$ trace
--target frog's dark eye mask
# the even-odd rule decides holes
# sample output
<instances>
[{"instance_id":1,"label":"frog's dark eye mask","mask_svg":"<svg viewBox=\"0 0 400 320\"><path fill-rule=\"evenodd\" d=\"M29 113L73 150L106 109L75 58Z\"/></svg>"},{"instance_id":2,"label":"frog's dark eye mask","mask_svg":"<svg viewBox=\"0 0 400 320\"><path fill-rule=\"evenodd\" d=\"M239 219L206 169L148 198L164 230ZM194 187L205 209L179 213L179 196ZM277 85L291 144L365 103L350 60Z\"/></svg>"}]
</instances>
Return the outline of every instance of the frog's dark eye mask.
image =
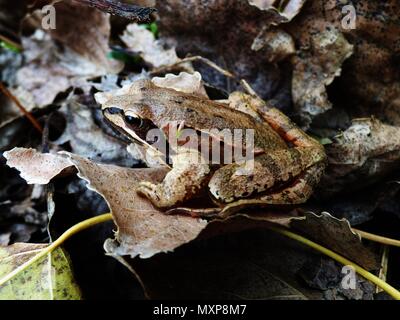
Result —
<instances>
[{"instance_id":1,"label":"frog's dark eye mask","mask_svg":"<svg viewBox=\"0 0 400 320\"><path fill-rule=\"evenodd\" d=\"M120 115L123 120L126 126L131 130L135 132L135 133L141 140L146 141L147 133L148 135L149 130L154 129L158 128L157 127L153 122L147 119L143 119L138 116L129 115L125 115L123 110L117 107L110 107L103 110L106 112L112 115ZM155 141L150 141L153 142Z\"/></svg>"}]
</instances>

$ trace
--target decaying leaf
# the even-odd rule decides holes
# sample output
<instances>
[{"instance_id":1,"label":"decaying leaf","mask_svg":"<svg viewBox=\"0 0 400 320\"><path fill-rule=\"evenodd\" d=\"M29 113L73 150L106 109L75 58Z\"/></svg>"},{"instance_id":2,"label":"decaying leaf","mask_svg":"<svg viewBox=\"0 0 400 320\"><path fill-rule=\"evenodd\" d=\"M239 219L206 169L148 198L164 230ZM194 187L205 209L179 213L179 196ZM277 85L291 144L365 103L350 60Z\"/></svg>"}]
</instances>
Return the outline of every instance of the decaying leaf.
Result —
<instances>
[{"instance_id":1,"label":"decaying leaf","mask_svg":"<svg viewBox=\"0 0 400 320\"><path fill-rule=\"evenodd\" d=\"M359 237L352 232L347 221L340 221L326 214L320 219L313 219L312 215L304 217L295 212L284 213L259 210L253 214L241 214L225 221L213 221L209 223L205 220L183 215L167 215L153 206L148 200L137 195L135 185L142 180L157 182L161 181L167 172L169 168L134 169L98 164L74 154L62 152L57 155L41 154L29 149L16 148L6 153L8 163L22 172L22 176L40 183L47 183L50 178L50 174L57 175L62 167L70 166L72 162L77 168L79 177L88 182L88 188L97 192L104 197L113 214L114 220L118 228L116 235L117 242L108 242L109 253L113 255L127 255L148 258L158 253L171 251L180 246L197 238L202 231L201 237L208 237L228 232L242 231L251 228L261 228L272 223L289 226L298 218L306 227L298 229L306 233L318 242L325 243L347 257L357 259L360 264L368 268L373 268L373 256L367 249L363 249ZM38 166L41 158L46 160L50 157L56 164L57 170L46 169L42 181L35 176L27 175L25 171L29 171L31 162ZM342 235L339 239L333 235L340 231ZM323 233L319 231L324 227L330 230ZM23 155L22 159L16 160L19 155ZM357 249L355 257L353 247ZM30 155L34 161L29 159Z\"/></svg>"},{"instance_id":2,"label":"decaying leaf","mask_svg":"<svg viewBox=\"0 0 400 320\"><path fill-rule=\"evenodd\" d=\"M131 169L105 165L98 165L83 158L70 154L71 160L78 168L78 175L89 182L88 188L100 193L105 199L111 209L118 231L116 235L119 245L115 250L115 254L135 256L139 255L144 259L157 253L170 251L183 244L195 239L199 233L206 225L206 221L186 216L169 216L155 208L146 200L137 195L135 186L140 180L159 181L163 178L167 171L166 169Z\"/></svg>"},{"instance_id":3,"label":"decaying leaf","mask_svg":"<svg viewBox=\"0 0 400 320\"><path fill-rule=\"evenodd\" d=\"M347 40L353 47L353 54L346 62L340 78L335 81L336 92L334 96L336 104L346 107L353 117L367 117L373 113L378 117L393 124L400 123L398 113L399 102L398 98L400 90L396 59L398 54L400 5L398 1L392 0L383 3L379 0L363 1L355 1L347 0L341 1L331 0L325 1L313 0L307 2L297 17L290 23L285 25L285 30L292 35L298 48L312 49L313 38L325 32L333 34L338 32L343 34ZM344 55L340 51L326 56L338 62L337 58ZM337 50L341 47L335 46L333 50Z\"/></svg>"},{"instance_id":4,"label":"decaying leaf","mask_svg":"<svg viewBox=\"0 0 400 320\"><path fill-rule=\"evenodd\" d=\"M69 142L72 152L94 161L105 163L111 163L127 167L131 167L137 163L126 150L127 144L115 138L105 134L95 122L93 118L93 110L86 106L78 102L76 98L72 97L63 104L63 107L59 110L66 117L66 128L63 134L55 143L60 145Z\"/></svg>"},{"instance_id":5,"label":"decaying leaf","mask_svg":"<svg viewBox=\"0 0 400 320\"><path fill-rule=\"evenodd\" d=\"M311 41L309 48L301 51L293 59L293 68L292 91L293 101L298 112L303 118L307 126L315 116L325 112L332 107L327 95L326 86L332 83L335 77L340 75L343 62L350 57L353 51L353 47L345 38L341 32L337 30L333 26L314 36Z\"/></svg>"},{"instance_id":6,"label":"decaying leaf","mask_svg":"<svg viewBox=\"0 0 400 320\"><path fill-rule=\"evenodd\" d=\"M42 107L53 102L58 93L66 91L70 86L77 86L88 91L90 87L85 81L89 78L103 75L107 73L115 73L120 71L122 67L121 63L107 58L107 54L109 50L108 41L110 30L109 16L96 10L75 4L62 2L55 5L57 12L63 12L57 16L57 28L49 35L38 29L31 37L23 39L24 52L26 63L17 73L17 81L16 85L30 93L37 107ZM64 46L60 47L60 41ZM96 28L91 27L96 24Z\"/></svg>"},{"instance_id":7,"label":"decaying leaf","mask_svg":"<svg viewBox=\"0 0 400 320\"><path fill-rule=\"evenodd\" d=\"M110 32L111 27L110 22L109 15L105 14L86 6L80 5L76 3L63 2L55 4L55 9L57 13L57 27L50 32L52 38L77 54L82 58L88 60L96 68L94 76L110 73L118 73L122 68L121 62L109 59L107 55L110 50L108 42L109 42ZM81 73L84 70L80 70L77 74ZM77 69L79 70L79 66L76 66Z\"/></svg>"},{"instance_id":8,"label":"decaying leaf","mask_svg":"<svg viewBox=\"0 0 400 320\"><path fill-rule=\"evenodd\" d=\"M20 273L0 287L0 300L78 300L82 299L81 292L75 281L71 268L69 259L62 249L58 248L50 254L41 259ZM30 259L42 249L47 246L43 244L16 243L5 247L0 247L0 278L2 278L10 272Z\"/></svg>"},{"instance_id":9,"label":"decaying leaf","mask_svg":"<svg viewBox=\"0 0 400 320\"><path fill-rule=\"evenodd\" d=\"M251 47L253 51L258 51L263 50L267 57L268 62L273 63L279 62L284 60L296 52L295 45L293 39L290 34L289 34L283 30L278 28L264 27L257 36L254 41Z\"/></svg>"},{"instance_id":10,"label":"decaying leaf","mask_svg":"<svg viewBox=\"0 0 400 320\"><path fill-rule=\"evenodd\" d=\"M316 215L312 213L306 213L304 219L295 219L291 220L290 226L296 230L300 231L308 237L329 248L336 252L340 253L369 270L377 270L379 266L376 256L372 254L370 250L363 246L358 235L353 232L348 221L344 219L337 219L325 212L320 215Z\"/></svg>"},{"instance_id":11,"label":"decaying leaf","mask_svg":"<svg viewBox=\"0 0 400 320\"><path fill-rule=\"evenodd\" d=\"M185 72L181 72L179 75L167 74L163 77L156 77L152 78L152 82L159 87L169 88L178 91L186 93L191 93L206 97L207 95L204 87L202 83L202 78L200 73L196 72L192 74Z\"/></svg>"},{"instance_id":12,"label":"decaying leaf","mask_svg":"<svg viewBox=\"0 0 400 320\"><path fill-rule=\"evenodd\" d=\"M326 151L328 155L330 164L323 180L321 189L325 194L330 195L343 190L353 190L362 188L375 182L394 170L398 166L400 159L400 128L384 124L378 120L373 119L356 119L348 129L341 134L335 137L334 142L326 147Z\"/></svg>"},{"instance_id":13,"label":"decaying leaf","mask_svg":"<svg viewBox=\"0 0 400 320\"><path fill-rule=\"evenodd\" d=\"M277 20L274 24L281 22L287 22L293 19L299 12L306 1L307 0L292 0L283 2L274 0L247 0L250 4L255 6L264 11L271 11L275 13L281 17L281 21Z\"/></svg>"},{"instance_id":14,"label":"decaying leaf","mask_svg":"<svg viewBox=\"0 0 400 320\"><path fill-rule=\"evenodd\" d=\"M0 111L0 127L6 125L19 117L24 116L20 109L16 106L14 102L4 96L1 96L0 99L1 106ZM21 103L27 111L31 111L35 107L35 103L32 96L30 94L20 87L10 91L14 96L18 96Z\"/></svg>"},{"instance_id":15,"label":"decaying leaf","mask_svg":"<svg viewBox=\"0 0 400 320\"><path fill-rule=\"evenodd\" d=\"M149 201L137 195L135 185L142 180L158 181L163 178L168 170L164 168L158 169L133 169L114 166L97 164L77 155L67 153L55 155L41 154L31 149L16 148L4 154L11 166L15 167L22 172L21 176L31 183L46 184L62 170L71 166L71 162L77 167L79 176L88 182L88 188L97 192L104 197L109 206L118 229L116 237L120 245L115 250L115 254L135 256L149 257L157 253L170 251L183 244L195 239L201 231L207 225L207 221L187 216L169 216L154 208ZM40 162L45 168L39 168ZM43 173L43 178L38 176ZM36 166L36 170L32 170Z\"/></svg>"},{"instance_id":16,"label":"decaying leaf","mask_svg":"<svg viewBox=\"0 0 400 320\"><path fill-rule=\"evenodd\" d=\"M136 52L148 63L155 68L163 66L168 66L180 61L180 60L177 56L174 48L165 49L163 45L160 41L155 39L153 34L143 26L134 23L128 25L124 33L121 37L122 41L126 44L128 48Z\"/></svg>"},{"instance_id":17,"label":"decaying leaf","mask_svg":"<svg viewBox=\"0 0 400 320\"><path fill-rule=\"evenodd\" d=\"M290 93L290 82L285 82L283 72L273 65L266 63L270 58L264 50L252 51L252 45L256 37L264 27L281 20L282 17L270 11L264 11L244 0L196 1L178 1L166 0L157 2L156 6L160 16L160 29L161 39L174 43L180 56L192 55L201 56L209 59L232 73L239 79L246 79L257 93L264 98L276 98L280 102L278 107L288 107L290 101L287 97ZM237 82L227 78L220 73L205 65L195 64L196 68L202 75L205 81L228 92L240 89Z\"/></svg>"},{"instance_id":18,"label":"decaying leaf","mask_svg":"<svg viewBox=\"0 0 400 320\"><path fill-rule=\"evenodd\" d=\"M72 166L71 162L67 159L53 154L42 154L33 149L15 148L12 150L4 153L4 156L7 160L8 166L18 169L21 173L21 177L25 179L30 184L45 184L49 183L51 179L59 174L64 170Z\"/></svg>"}]
</instances>

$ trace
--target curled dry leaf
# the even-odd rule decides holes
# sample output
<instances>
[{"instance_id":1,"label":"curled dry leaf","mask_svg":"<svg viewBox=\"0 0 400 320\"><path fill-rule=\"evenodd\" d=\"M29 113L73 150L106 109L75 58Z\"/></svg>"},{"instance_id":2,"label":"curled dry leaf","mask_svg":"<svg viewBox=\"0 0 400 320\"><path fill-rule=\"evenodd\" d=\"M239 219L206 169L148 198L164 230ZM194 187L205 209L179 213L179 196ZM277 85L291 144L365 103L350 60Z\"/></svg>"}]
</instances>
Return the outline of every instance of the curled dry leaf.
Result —
<instances>
[{"instance_id":1,"label":"curled dry leaf","mask_svg":"<svg viewBox=\"0 0 400 320\"><path fill-rule=\"evenodd\" d=\"M25 179L28 184L48 184L52 178L58 175L65 169L72 166L71 162L67 159L54 154L43 154L38 152L34 149L15 148L9 151L4 152L4 156L7 160L7 165L20 171L21 173L21 177Z\"/></svg>"},{"instance_id":2,"label":"curled dry leaf","mask_svg":"<svg viewBox=\"0 0 400 320\"><path fill-rule=\"evenodd\" d=\"M338 219L323 211L319 216L312 213L306 213L303 218L295 219L291 220L290 225L293 229L298 230L314 241L331 249L336 252L341 254L362 266L368 270L376 270L379 268L379 264L375 255L361 243L359 236L352 231L349 222L345 219Z\"/></svg>"},{"instance_id":3,"label":"curled dry leaf","mask_svg":"<svg viewBox=\"0 0 400 320\"><path fill-rule=\"evenodd\" d=\"M147 23L152 21L154 17L152 15L156 10L150 7L143 7L138 5L127 3L123 3L119 1L113 0L74 0L84 4L91 6L108 13L113 15L117 15L124 18L137 22L143 23ZM147 5L153 5L149 3L154 1L140 1Z\"/></svg>"},{"instance_id":4,"label":"curled dry leaf","mask_svg":"<svg viewBox=\"0 0 400 320\"><path fill-rule=\"evenodd\" d=\"M297 17L290 23L284 26L285 30L292 35L298 48L310 48L315 36L329 30L332 34L339 32L344 34L348 42L354 46L352 55L346 63L340 78L335 81L335 92L336 103L345 106L353 117L365 117L373 114L393 124L400 124L399 109L399 95L400 91L398 67L398 49L400 37L400 3L395 0L390 0L383 3L379 0L361 1L345 0L341 1L331 0L326 1L310 0L304 7ZM355 16L350 13L354 10ZM340 49L334 46L333 50Z\"/></svg>"},{"instance_id":5,"label":"curled dry leaf","mask_svg":"<svg viewBox=\"0 0 400 320\"><path fill-rule=\"evenodd\" d=\"M199 72L195 72L192 74L185 72L181 72L179 75L167 74L163 77L153 77L152 81L156 86L168 88L187 93L192 93L202 95L207 97L204 86L203 86L201 74ZM114 97L119 96L125 95L129 93L133 87L135 82L135 81L139 79L132 79L132 81L126 81L122 87L107 91L103 92L98 92L94 95L96 102L102 105L110 99Z\"/></svg>"},{"instance_id":6,"label":"curled dry leaf","mask_svg":"<svg viewBox=\"0 0 400 320\"><path fill-rule=\"evenodd\" d=\"M319 114L323 113L332 107L327 94L326 87L333 82L334 78L340 75L343 62L353 54L353 47L345 38L341 32L332 27L316 35L312 39L309 48L300 51L298 55L294 57L292 61L293 65L292 94L293 100L298 113L302 117L306 127L310 124L313 118Z\"/></svg>"},{"instance_id":7,"label":"curled dry leaf","mask_svg":"<svg viewBox=\"0 0 400 320\"><path fill-rule=\"evenodd\" d=\"M25 270L20 273L0 287L0 300L81 300L82 296L79 288L75 281L71 268L69 259L62 249L59 248L38 261ZM42 244L20 243L16 243L5 247L0 247L0 279L30 259L47 245Z\"/></svg>"},{"instance_id":8,"label":"curled dry leaf","mask_svg":"<svg viewBox=\"0 0 400 320\"><path fill-rule=\"evenodd\" d=\"M80 5L76 3L63 2L55 4L55 9L57 13L57 28L51 30L51 35L52 39L63 45L91 63L94 67L90 68L94 71L94 76L110 73L118 73L122 68L121 63L115 60L112 60L107 57L108 52L110 51L108 42L111 28L109 15L103 13L86 6ZM77 65L76 72L80 69ZM76 74L82 73L82 70Z\"/></svg>"},{"instance_id":9,"label":"curled dry leaf","mask_svg":"<svg viewBox=\"0 0 400 320\"><path fill-rule=\"evenodd\" d=\"M250 4L255 6L264 11L270 11L281 17L274 24L281 22L287 22L293 19L299 12L306 1L307 0L292 0L283 2L274 0L247 0Z\"/></svg>"},{"instance_id":10,"label":"curled dry leaf","mask_svg":"<svg viewBox=\"0 0 400 320\"><path fill-rule=\"evenodd\" d=\"M185 72L181 72L179 75L167 74L163 77L156 77L152 78L152 82L159 87L169 88L178 91L186 93L190 93L206 97L208 98L207 94L204 87L202 83L202 77L199 72L195 72L192 74Z\"/></svg>"},{"instance_id":11,"label":"curled dry leaf","mask_svg":"<svg viewBox=\"0 0 400 320\"><path fill-rule=\"evenodd\" d=\"M77 155L66 153L56 155L42 154L32 149L16 148L4 154L9 165L21 171L21 176L31 183L46 184L63 169L75 164L78 171L78 175L88 182L88 188L97 192L104 197L110 208L118 229L116 235L119 245L114 247L114 254L135 256L139 255L143 258L149 257L157 253L170 251L183 244L195 239L203 228L207 225L206 221L186 216L169 216L156 209L145 199L136 195L135 184L142 180L160 181L168 171L164 168L154 169L133 169L114 166L97 164Z\"/></svg>"},{"instance_id":12,"label":"curled dry leaf","mask_svg":"<svg viewBox=\"0 0 400 320\"><path fill-rule=\"evenodd\" d=\"M164 177L168 171L164 169L130 169L107 165L99 165L78 156L70 154L71 161L75 164L79 171L78 175L89 182L88 188L92 189L103 196L111 209L118 231L116 235L119 245L114 248L114 254L121 255L139 256L146 259L157 253L171 251L177 247L194 239L207 224L205 220L184 216L169 216L153 207L147 200L137 195L135 185L142 180L157 182Z\"/></svg>"},{"instance_id":13,"label":"curled dry leaf","mask_svg":"<svg viewBox=\"0 0 400 320\"><path fill-rule=\"evenodd\" d=\"M281 29L277 28L264 27L257 36L254 41L251 47L253 51L258 51L263 50L267 57L267 61L271 63L279 62L294 54L296 51L294 42L290 34Z\"/></svg>"},{"instance_id":14,"label":"curled dry leaf","mask_svg":"<svg viewBox=\"0 0 400 320\"><path fill-rule=\"evenodd\" d=\"M353 121L352 125L343 133L335 137L334 143L326 146L326 151L329 158L329 164L328 169L321 183L321 191L328 196L343 190L350 190L359 189L379 180L397 167L400 161L400 128L384 124L376 119L359 119Z\"/></svg>"},{"instance_id":15,"label":"curled dry leaf","mask_svg":"<svg viewBox=\"0 0 400 320\"><path fill-rule=\"evenodd\" d=\"M175 51L175 48L165 49L161 41L155 39L153 34L143 26L133 23L134 24L129 24L121 37L122 41L127 45L127 47L135 52L139 53L145 62L156 68L163 66L168 66L176 63L180 61Z\"/></svg>"}]
</instances>

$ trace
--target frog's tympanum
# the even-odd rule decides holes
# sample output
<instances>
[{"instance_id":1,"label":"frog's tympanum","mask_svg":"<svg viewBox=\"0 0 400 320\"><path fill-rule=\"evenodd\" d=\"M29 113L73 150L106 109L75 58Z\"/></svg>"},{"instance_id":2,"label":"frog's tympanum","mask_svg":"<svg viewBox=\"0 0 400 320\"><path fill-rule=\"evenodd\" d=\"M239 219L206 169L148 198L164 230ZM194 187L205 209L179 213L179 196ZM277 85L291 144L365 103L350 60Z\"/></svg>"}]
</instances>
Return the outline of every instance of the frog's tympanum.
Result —
<instances>
[{"instance_id":1,"label":"frog's tympanum","mask_svg":"<svg viewBox=\"0 0 400 320\"><path fill-rule=\"evenodd\" d=\"M167 142L172 123L179 123L181 128L189 128L202 137L197 140L204 143L204 133L209 134L212 141L220 138L211 134L212 130L236 129L251 129L254 134L254 159L226 164L211 163L205 159L202 150L196 146L178 148L180 144L169 144L168 158L172 161L172 168L161 183L155 184L145 181L140 183L137 192L146 197L157 207L166 210L179 210L194 214L218 214L223 217L244 208L256 206L295 205L305 202L311 195L314 187L319 181L326 165L326 157L323 146L300 129L276 108L267 107L266 103L258 101L259 106L254 110L256 103L233 108L229 104L213 101L203 97L157 86L149 80L140 80L132 84L128 91L121 95L112 96L102 107L105 118L135 142L144 145L150 145L145 136L149 130L157 128L163 133ZM215 208L199 210L181 208L186 202L203 193L206 189L215 204ZM203 161L189 161L196 157Z\"/></svg>"}]
</instances>

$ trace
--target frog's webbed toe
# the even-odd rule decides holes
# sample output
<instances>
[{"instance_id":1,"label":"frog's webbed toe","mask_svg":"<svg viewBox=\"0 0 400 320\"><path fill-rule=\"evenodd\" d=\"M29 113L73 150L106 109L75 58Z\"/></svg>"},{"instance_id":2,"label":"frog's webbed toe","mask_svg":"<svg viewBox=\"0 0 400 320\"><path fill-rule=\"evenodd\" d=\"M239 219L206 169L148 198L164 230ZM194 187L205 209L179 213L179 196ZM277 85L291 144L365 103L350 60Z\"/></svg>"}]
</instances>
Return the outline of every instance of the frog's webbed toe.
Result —
<instances>
[{"instance_id":1,"label":"frog's webbed toe","mask_svg":"<svg viewBox=\"0 0 400 320\"><path fill-rule=\"evenodd\" d=\"M136 190L138 194L139 194L149 199L152 203L152 204L158 208L163 208L161 209L169 208L175 205L182 200L180 195L176 192L167 187L163 183L159 184L154 184L150 182L144 181L140 182Z\"/></svg>"},{"instance_id":2,"label":"frog's webbed toe","mask_svg":"<svg viewBox=\"0 0 400 320\"><path fill-rule=\"evenodd\" d=\"M136 190L138 194L139 194L149 199L154 205L158 206L158 202L160 201L160 197L158 196L157 185L154 184L146 181L141 181L143 182L140 182Z\"/></svg>"}]
</instances>

